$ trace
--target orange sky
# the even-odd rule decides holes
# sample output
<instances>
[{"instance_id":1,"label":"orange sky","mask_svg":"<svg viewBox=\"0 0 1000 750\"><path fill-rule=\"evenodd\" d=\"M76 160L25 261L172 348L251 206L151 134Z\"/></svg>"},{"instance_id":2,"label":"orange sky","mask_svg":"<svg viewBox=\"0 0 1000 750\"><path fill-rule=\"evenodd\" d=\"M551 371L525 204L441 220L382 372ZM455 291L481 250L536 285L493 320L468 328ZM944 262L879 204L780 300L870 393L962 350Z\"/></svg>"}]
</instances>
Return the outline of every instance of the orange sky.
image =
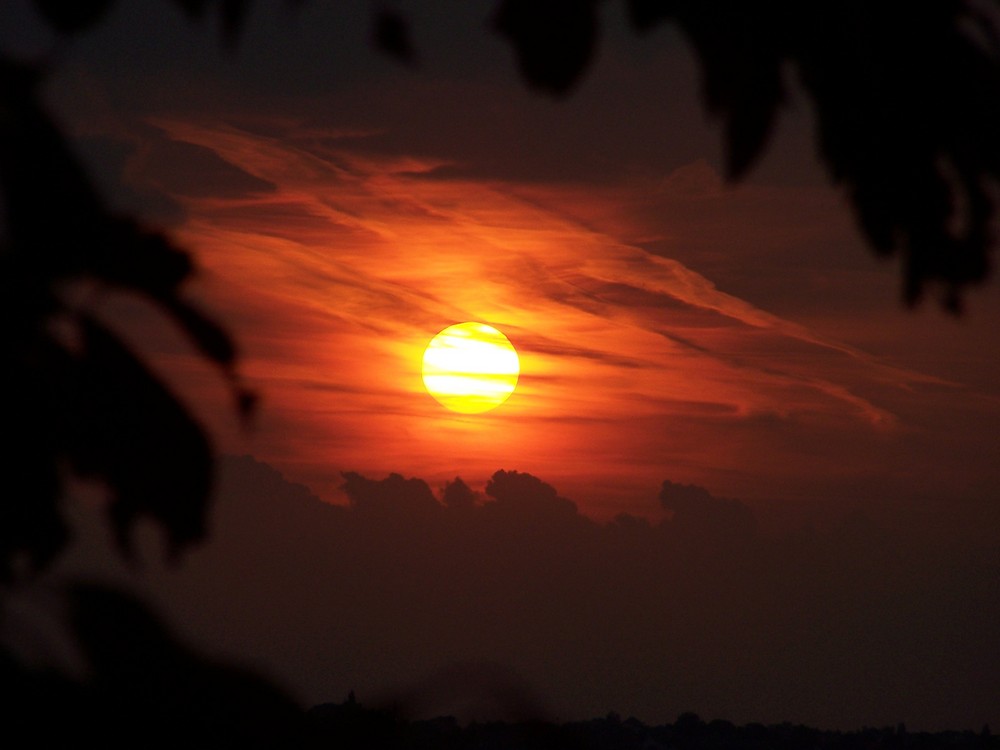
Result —
<instances>
[{"instance_id":1,"label":"orange sky","mask_svg":"<svg viewBox=\"0 0 1000 750\"><path fill-rule=\"evenodd\" d=\"M717 494L747 498L796 499L823 497L878 477L878 485L951 483L980 433L955 435L950 449L936 451L933 469L914 459L932 437L921 422L960 400L996 425L997 395L970 393L963 383L881 357L726 292L672 255L727 274L718 261L729 243L782 249L851 233L833 192L822 188L748 186L728 190L706 162L698 159L653 182L644 176L609 184L517 182L459 176L444 160L382 155L365 149L366 139L278 120L247 126L163 117L152 121L170 140L201 147L258 181L240 190L176 194L187 215L175 234L196 253L203 270L199 292L235 333L244 353L243 371L264 398L256 430L249 439L236 437L228 410L212 419L225 450L253 453L337 503L342 471L423 477L435 486L458 474L477 487L499 468L531 472L551 482L589 512L602 518L621 511L655 515L655 495L663 479L704 485ZM419 371L423 347L438 330L466 319L486 322L504 331L520 352L522 372L516 393L500 409L480 416L448 413L424 392ZM212 402L218 386L205 374L184 386L196 400ZM175 373L192 366L192 355L175 351L163 365ZM750 279L769 272L766 252L757 266L738 271ZM698 218L714 210L725 225ZM747 256L735 250L730 265Z\"/></svg>"},{"instance_id":2,"label":"orange sky","mask_svg":"<svg viewBox=\"0 0 1000 750\"><path fill-rule=\"evenodd\" d=\"M969 315L957 322L940 311L932 297L916 312L902 308L898 263L873 259L842 195L828 183L812 142L809 107L793 86L764 157L740 186L726 185L716 170L722 159L720 127L701 107L698 69L685 42L667 28L637 37L611 9L598 59L573 95L557 102L526 89L502 39L491 33L477 4L449 3L451 26L422 5L408 9L423 44L419 66L405 70L372 49L364 32L368 5L308 3L291 15L281 2L255 10L236 54L224 50L211 24L192 24L168 4L121 5L107 24L75 41L48 90L55 114L71 128L89 165L115 203L166 226L196 254L203 273L191 290L234 332L244 354L243 370L264 397L255 432L241 437L217 377L149 315L134 309L118 321L211 422L222 450L251 453L337 503L342 470L423 477L436 486L458 474L478 488L500 467L536 473L596 516L657 512L656 493L662 480L696 483L731 498L834 502L937 497L980 499L1000 492L1000 474L991 452L999 426L1000 300L995 282L969 293ZM523 370L517 391L501 409L478 417L449 414L423 391L418 371L422 347L438 330L469 319L501 328L520 351Z\"/></svg>"}]
</instances>

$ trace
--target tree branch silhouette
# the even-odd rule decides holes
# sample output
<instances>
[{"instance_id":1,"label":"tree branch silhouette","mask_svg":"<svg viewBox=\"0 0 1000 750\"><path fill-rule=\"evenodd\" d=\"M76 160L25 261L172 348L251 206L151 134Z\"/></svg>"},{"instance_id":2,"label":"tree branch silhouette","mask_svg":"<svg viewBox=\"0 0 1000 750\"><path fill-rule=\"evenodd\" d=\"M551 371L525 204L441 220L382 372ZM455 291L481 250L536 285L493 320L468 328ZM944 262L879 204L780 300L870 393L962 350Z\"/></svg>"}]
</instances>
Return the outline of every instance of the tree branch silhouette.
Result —
<instances>
[{"instance_id":1,"label":"tree branch silhouette","mask_svg":"<svg viewBox=\"0 0 1000 750\"><path fill-rule=\"evenodd\" d=\"M1000 3L990 0L977 5L961 0L911 4L902 0L824 0L808 3L780 0L764 4L727 0L625 0L634 29L641 34L663 23L673 23L690 40L702 68L705 108L723 121L729 178L742 179L764 150L793 78L802 87L816 114L818 151L830 178L846 192L860 227L876 254L902 256L904 301L911 305L919 302L929 285L942 288L945 308L958 313L965 288L988 277L994 237L991 232L1000 168L1000 26ZM599 33L595 0L570 1L501 0L495 28L512 42L527 83L556 95L566 95L580 79L596 50Z\"/></svg>"},{"instance_id":2,"label":"tree branch silhouette","mask_svg":"<svg viewBox=\"0 0 1000 750\"><path fill-rule=\"evenodd\" d=\"M165 529L172 552L201 539L211 482L211 450L201 427L147 365L87 308L68 301L67 289L81 282L144 297L186 334L203 357L217 366L229 384L238 414L249 418L255 400L236 375L236 352L228 334L184 298L182 288L194 271L190 257L160 233L141 227L133 218L112 214L90 182L62 135L37 102L41 73L0 58L0 189L3 224L0 253L5 340L2 365L11 382L6 397L8 427L17 440L4 456L8 479L17 490L0 509L0 574L4 579L45 566L63 549L70 536L60 507L70 475L99 480L110 490L108 516L121 552L129 553L129 531L139 517L148 517Z\"/></svg>"}]
</instances>

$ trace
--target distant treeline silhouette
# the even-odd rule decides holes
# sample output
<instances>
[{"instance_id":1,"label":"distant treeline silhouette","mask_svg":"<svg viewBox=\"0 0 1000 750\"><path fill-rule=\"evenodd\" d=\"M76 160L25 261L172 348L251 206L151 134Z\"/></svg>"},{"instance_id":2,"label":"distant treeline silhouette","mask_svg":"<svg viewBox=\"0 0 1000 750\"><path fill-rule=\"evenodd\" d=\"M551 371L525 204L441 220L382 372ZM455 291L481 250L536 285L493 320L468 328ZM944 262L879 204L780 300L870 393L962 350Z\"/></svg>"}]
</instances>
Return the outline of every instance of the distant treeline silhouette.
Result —
<instances>
[{"instance_id":1,"label":"distant treeline silhouette","mask_svg":"<svg viewBox=\"0 0 1000 750\"><path fill-rule=\"evenodd\" d=\"M948 748L955 750L997 750L1000 741L986 725L980 731L908 732L902 723L894 727L864 728L852 731L827 731L789 723L766 725L755 723L739 726L724 720L703 721L696 713L681 713L673 723L650 726L634 718L623 719L614 711L602 718L561 723L541 720L474 722L462 725L451 715L423 720L408 720L391 711L365 708L352 693L344 703L318 705L307 711L305 734L310 747L334 747L348 749L378 747L387 750L416 750L421 747L442 750L531 750L535 749L596 750L932 750Z\"/></svg>"}]
</instances>

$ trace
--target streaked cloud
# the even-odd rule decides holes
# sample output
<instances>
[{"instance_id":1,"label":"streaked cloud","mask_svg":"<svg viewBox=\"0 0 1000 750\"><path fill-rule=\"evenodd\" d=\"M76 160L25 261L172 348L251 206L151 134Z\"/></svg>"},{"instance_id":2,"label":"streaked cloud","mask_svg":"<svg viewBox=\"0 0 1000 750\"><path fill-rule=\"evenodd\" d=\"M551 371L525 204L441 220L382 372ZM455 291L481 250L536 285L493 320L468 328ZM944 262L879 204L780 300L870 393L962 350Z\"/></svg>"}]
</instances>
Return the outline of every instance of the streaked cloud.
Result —
<instances>
[{"instance_id":1,"label":"streaked cloud","mask_svg":"<svg viewBox=\"0 0 1000 750\"><path fill-rule=\"evenodd\" d=\"M926 389L953 390L952 383L886 362L718 288L710 278L633 240L671 234L668 209L658 232L630 213L635 186L532 185L448 176L446 160L367 153L363 136L285 125L279 136L223 124L159 118L154 124L172 139L231 165L241 184L266 185L269 189L175 195L188 214L177 234L196 251L206 274L206 292L244 344L246 372L263 392L265 409L252 449L335 499L340 470L405 471L443 482L460 464L471 481L504 467L541 473L568 487L586 509L609 512L617 502L632 510L665 475L751 496L758 473L795 475L797 488L808 474L872 469L871 445L906 432L899 415ZM446 412L423 391L419 372L422 349L438 330L465 319L486 322L505 332L521 354L522 374L517 391L503 407L486 415L467 417ZM660 201L683 204L694 195L718 195L721 184L703 163L683 168L662 183ZM775 446L808 432L811 448L775 456ZM627 489L634 499L597 497L603 484Z\"/></svg>"}]
</instances>

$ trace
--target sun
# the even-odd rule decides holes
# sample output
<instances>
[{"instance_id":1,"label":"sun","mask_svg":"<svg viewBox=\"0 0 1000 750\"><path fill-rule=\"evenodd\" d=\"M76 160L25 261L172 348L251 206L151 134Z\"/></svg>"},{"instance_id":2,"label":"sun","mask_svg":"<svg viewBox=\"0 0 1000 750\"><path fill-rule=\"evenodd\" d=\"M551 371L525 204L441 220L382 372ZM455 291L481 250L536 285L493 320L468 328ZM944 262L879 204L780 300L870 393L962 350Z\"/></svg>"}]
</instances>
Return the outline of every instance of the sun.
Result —
<instances>
[{"instance_id":1,"label":"sun","mask_svg":"<svg viewBox=\"0 0 1000 750\"><path fill-rule=\"evenodd\" d=\"M424 352L422 372L425 388L441 404L452 411L469 414L484 412L495 408L507 400L516 387L520 369L519 359L516 350L505 335L492 326L477 322L466 322L447 327L431 339Z\"/></svg>"}]
</instances>

